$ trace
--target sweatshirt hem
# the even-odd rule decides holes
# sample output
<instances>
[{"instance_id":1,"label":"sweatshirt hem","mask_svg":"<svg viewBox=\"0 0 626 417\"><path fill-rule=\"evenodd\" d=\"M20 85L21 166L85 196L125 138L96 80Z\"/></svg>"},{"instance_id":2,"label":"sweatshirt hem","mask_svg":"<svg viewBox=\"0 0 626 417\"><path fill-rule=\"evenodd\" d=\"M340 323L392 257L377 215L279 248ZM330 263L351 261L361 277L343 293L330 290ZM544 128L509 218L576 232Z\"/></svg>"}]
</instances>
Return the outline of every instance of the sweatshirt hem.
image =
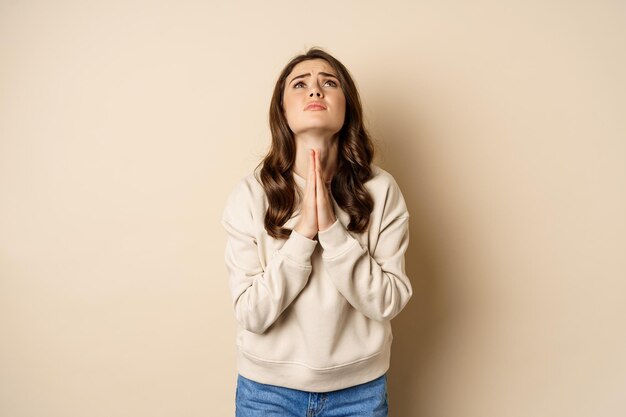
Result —
<instances>
[{"instance_id":1,"label":"sweatshirt hem","mask_svg":"<svg viewBox=\"0 0 626 417\"><path fill-rule=\"evenodd\" d=\"M361 384L378 378L388 370L390 361L391 343L391 336L378 353L344 364L322 368L317 368L294 362L269 361L258 358L244 351L238 345L236 355L238 372L243 376L256 382L310 392L327 392L346 388Z\"/></svg>"}]
</instances>

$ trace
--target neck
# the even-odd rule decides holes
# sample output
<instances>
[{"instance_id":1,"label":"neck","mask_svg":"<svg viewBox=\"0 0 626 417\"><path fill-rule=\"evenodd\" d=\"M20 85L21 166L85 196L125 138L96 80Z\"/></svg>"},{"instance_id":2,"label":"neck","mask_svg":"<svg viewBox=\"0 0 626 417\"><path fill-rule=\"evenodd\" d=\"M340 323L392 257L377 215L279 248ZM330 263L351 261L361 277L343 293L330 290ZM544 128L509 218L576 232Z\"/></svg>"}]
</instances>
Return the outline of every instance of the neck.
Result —
<instances>
[{"instance_id":1,"label":"neck","mask_svg":"<svg viewBox=\"0 0 626 417\"><path fill-rule=\"evenodd\" d=\"M315 136L299 135L295 137L296 147L296 154L295 165L293 171L298 175L306 179L307 177L311 149L320 149L320 153L322 169L322 176L326 182L330 182L334 174L336 168L338 148L337 143L338 138L334 135L330 136Z\"/></svg>"}]
</instances>

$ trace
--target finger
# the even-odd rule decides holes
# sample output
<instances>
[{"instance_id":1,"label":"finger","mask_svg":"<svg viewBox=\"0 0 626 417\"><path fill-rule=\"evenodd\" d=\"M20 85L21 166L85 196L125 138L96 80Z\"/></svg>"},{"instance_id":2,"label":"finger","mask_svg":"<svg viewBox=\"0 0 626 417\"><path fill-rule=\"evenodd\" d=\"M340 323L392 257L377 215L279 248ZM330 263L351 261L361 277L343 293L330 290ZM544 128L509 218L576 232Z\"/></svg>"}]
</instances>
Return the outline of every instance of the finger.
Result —
<instances>
[{"instance_id":1,"label":"finger","mask_svg":"<svg viewBox=\"0 0 626 417\"><path fill-rule=\"evenodd\" d=\"M321 186L325 185L324 184L321 171L322 171L322 168L320 156L321 151L322 150L318 149L315 152L315 156L316 176L316 182Z\"/></svg>"},{"instance_id":2,"label":"finger","mask_svg":"<svg viewBox=\"0 0 626 417\"><path fill-rule=\"evenodd\" d=\"M310 184L308 192L308 202L310 209L311 220L313 224L312 228L313 227L316 231L318 228L317 215L316 192L317 186L315 174L315 158L314 151L310 149L309 168Z\"/></svg>"},{"instance_id":3,"label":"finger","mask_svg":"<svg viewBox=\"0 0 626 417\"><path fill-rule=\"evenodd\" d=\"M321 154L321 150L317 149L316 154L316 200L317 208L318 228L324 228L324 230L334 223L334 213L330 198L329 193L323 180L322 173Z\"/></svg>"},{"instance_id":4,"label":"finger","mask_svg":"<svg viewBox=\"0 0 626 417\"><path fill-rule=\"evenodd\" d=\"M318 224L326 224L328 220L329 214L331 210L329 206L329 199L325 185L321 177L321 169L319 169L319 163L315 164L318 168L316 171L316 205L318 220ZM319 162L319 158L318 158L316 162Z\"/></svg>"},{"instance_id":5,"label":"finger","mask_svg":"<svg viewBox=\"0 0 626 417\"><path fill-rule=\"evenodd\" d=\"M309 158L309 165L307 181L307 192L310 196L314 198L316 189L315 161L314 150L311 149L309 153L310 157Z\"/></svg>"},{"instance_id":6,"label":"finger","mask_svg":"<svg viewBox=\"0 0 626 417\"><path fill-rule=\"evenodd\" d=\"M319 150L315 148L314 152L315 162L315 173L316 185L321 185L319 170L319 162L318 164L319 159L318 154ZM322 190L321 186L317 186L316 189L316 200L319 205L320 200L320 196L319 194ZM318 206L318 210L319 212L319 208Z\"/></svg>"},{"instance_id":7,"label":"finger","mask_svg":"<svg viewBox=\"0 0 626 417\"><path fill-rule=\"evenodd\" d=\"M321 153L321 149L317 149L315 154L316 160L316 169L318 173L320 178L322 178L322 172Z\"/></svg>"},{"instance_id":8,"label":"finger","mask_svg":"<svg viewBox=\"0 0 626 417\"><path fill-rule=\"evenodd\" d=\"M318 152L317 155L316 167L318 168L316 175L317 189L320 194L320 198L325 201L329 200L328 199L328 194L329 190L325 181L321 161L321 152Z\"/></svg>"}]
</instances>

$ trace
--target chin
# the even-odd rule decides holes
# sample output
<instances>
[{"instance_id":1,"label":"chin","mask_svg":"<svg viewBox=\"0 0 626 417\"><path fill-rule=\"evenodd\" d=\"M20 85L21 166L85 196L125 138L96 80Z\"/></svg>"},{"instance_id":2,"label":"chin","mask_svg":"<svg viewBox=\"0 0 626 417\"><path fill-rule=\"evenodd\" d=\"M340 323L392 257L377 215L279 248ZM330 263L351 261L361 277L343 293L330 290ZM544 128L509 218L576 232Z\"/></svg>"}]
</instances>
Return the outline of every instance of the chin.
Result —
<instances>
[{"instance_id":1,"label":"chin","mask_svg":"<svg viewBox=\"0 0 626 417\"><path fill-rule=\"evenodd\" d=\"M309 126L311 127L302 128L295 130L292 129L295 135L299 135L303 134L314 135L326 136L330 134L331 135L336 135L340 129L331 128L326 126Z\"/></svg>"},{"instance_id":2,"label":"chin","mask_svg":"<svg viewBox=\"0 0 626 417\"><path fill-rule=\"evenodd\" d=\"M330 133L330 134L334 134L338 133L341 129L343 125L334 124L334 123L321 122L319 123L304 123L298 126L293 126L296 127L291 129L295 134L306 133L315 133L315 132L326 135Z\"/></svg>"}]
</instances>

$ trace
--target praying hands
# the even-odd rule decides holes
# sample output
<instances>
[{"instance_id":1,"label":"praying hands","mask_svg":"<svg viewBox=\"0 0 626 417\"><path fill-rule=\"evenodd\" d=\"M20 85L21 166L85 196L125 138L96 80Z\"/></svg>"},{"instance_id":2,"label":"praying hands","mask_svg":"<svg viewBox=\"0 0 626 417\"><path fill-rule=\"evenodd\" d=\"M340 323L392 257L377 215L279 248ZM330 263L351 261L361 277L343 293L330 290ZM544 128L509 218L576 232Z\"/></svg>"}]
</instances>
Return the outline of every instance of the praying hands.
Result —
<instances>
[{"instance_id":1,"label":"praying hands","mask_svg":"<svg viewBox=\"0 0 626 417\"><path fill-rule=\"evenodd\" d=\"M330 195L324 178L322 172L322 166L320 160L320 150L311 149L310 154L306 182L303 198L301 204L301 216L294 230L310 239L314 238L318 232L328 229L336 220Z\"/></svg>"}]
</instances>

